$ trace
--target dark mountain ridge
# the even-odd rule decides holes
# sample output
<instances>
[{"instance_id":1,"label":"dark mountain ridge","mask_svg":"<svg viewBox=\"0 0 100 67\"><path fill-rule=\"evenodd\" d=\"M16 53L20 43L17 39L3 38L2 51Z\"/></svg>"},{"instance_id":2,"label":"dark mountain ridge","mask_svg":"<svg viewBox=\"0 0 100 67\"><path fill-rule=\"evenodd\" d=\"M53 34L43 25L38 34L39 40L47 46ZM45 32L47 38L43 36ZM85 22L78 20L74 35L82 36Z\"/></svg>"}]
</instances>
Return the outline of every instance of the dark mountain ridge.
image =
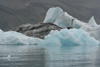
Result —
<instances>
[{"instance_id":1,"label":"dark mountain ridge","mask_svg":"<svg viewBox=\"0 0 100 67\"><path fill-rule=\"evenodd\" d=\"M58 6L62 8L63 10L67 12L74 17L77 18L82 21L87 22L88 22L88 20L92 17L90 16L94 16L98 24L100 23L99 20L100 22L99 16L100 18L100 0L0 0L0 29L6 30L10 29L14 27L16 27L22 24L29 23L34 23L32 24L43 22L44 19L46 14L47 10L52 7L56 7Z\"/></svg>"}]
</instances>

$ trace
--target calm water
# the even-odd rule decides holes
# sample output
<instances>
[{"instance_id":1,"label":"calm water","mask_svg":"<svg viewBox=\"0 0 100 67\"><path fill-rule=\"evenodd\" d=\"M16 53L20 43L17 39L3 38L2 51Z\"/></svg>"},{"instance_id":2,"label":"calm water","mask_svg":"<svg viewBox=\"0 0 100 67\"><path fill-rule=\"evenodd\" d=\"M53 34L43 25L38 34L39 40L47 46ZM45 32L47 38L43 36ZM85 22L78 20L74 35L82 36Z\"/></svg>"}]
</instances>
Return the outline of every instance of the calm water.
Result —
<instances>
[{"instance_id":1,"label":"calm water","mask_svg":"<svg viewBox=\"0 0 100 67\"><path fill-rule=\"evenodd\" d=\"M19 45L21 46L13 45L0 45L0 67L100 67L100 46L76 46L66 47L68 46L62 47L49 47L51 46L43 48L31 45Z\"/></svg>"}]
</instances>

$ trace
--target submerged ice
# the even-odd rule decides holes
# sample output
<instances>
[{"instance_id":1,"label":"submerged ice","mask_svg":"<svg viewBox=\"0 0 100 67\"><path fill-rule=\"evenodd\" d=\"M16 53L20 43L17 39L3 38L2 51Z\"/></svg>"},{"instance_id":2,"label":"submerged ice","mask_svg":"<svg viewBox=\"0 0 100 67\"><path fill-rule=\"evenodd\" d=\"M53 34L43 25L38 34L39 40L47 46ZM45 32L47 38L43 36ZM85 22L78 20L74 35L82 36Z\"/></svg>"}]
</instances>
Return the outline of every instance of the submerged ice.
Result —
<instances>
[{"instance_id":1,"label":"submerged ice","mask_svg":"<svg viewBox=\"0 0 100 67\"><path fill-rule=\"evenodd\" d=\"M5 32L1 30L0 31L0 44L30 44L44 46L69 46L84 45L96 45L100 43L100 25L97 25L96 21L95 21L94 17L91 18L88 23L83 22L73 17L66 12L62 12L64 11L60 8L58 7L52 7L54 8L50 8L47 13L45 19L43 23L52 23L60 27L62 27L61 30L57 31L58 30L52 30L47 36L46 35L44 39L41 39L33 37L29 37L20 33L12 31L9 31ZM73 28L71 29L67 29L68 27Z\"/></svg>"}]
</instances>

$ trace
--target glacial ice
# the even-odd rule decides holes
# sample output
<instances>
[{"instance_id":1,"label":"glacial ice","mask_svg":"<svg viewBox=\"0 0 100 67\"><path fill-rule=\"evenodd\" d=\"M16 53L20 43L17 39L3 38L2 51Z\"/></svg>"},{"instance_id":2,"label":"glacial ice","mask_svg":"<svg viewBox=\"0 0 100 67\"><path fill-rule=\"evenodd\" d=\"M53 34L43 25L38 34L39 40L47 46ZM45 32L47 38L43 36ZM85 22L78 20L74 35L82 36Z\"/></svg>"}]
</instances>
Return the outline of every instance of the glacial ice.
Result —
<instances>
[{"instance_id":1,"label":"glacial ice","mask_svg":"<svg viewBox=\"0 0 100 67\"><path fill-rule=\"evenodd\" d=\"M17 45L22 44L20 45L27 44L36 44L41 41L41 39L30 37L23 35L23 34L12 31L4 32L1 30L0 31L0 42L1 46L3 44L16 44Z\"/></svg>"},{"instance_id":2,"label":"glacial ice","mask_svg":"<svg viewBox=\"0 0 100 67\"><path fill-rule=\"evenodd\" d=\"M73 22L73 23L72 27L75 28L79 29L81 27L87 23L85 23L77 19L76 18Z\"/></svg>"},{"instance_id":3,"label":"glacial ice","mask_svg":"<svg viewBox=\"0 0 100 67\"><path fill-rule=\"evenodd\" d=\"M71 46L84 45L95 45L99 44L99 41L95 40L95 38L91 37L88 33L81 29L69 29L71 30L65 29L60 30L62 31L56 31L58 30L54 31L52 30L49 35L48 35L44 38L46 39L42 41L38 44L42 46L42 45L45 46L43 45L48 46L52 46L50 45L55 46Z\"/></svg>"},{"instance_id":4,"label":"glacial ice","mask_svg":"<svg viewBox=\"0 0 100 67\"><path fill-rule=\"evenodd\" d=\"M61 28L71 27L74 19L76 19L71 16L66 12L62 12L62 14L60 14L60 16L55 20L54 24L56 24L58 26L63 27Z\"/></svg>"},{"instance_id":5,"label":"glacial ice","mask_svg":"<svg viewBox=\"0 0 100 67\"><path fill-rule=\"evenodd\" d=\"M90 34L90 36L94 37L95 39L100 41L100 34L99 36L100 32L100 25L97 25L96 21L95 20L93 16L89 21L89 22L81 26L80 29L82 29Z\"/></svg>"},{"instance_id":6,"label":"glacial ice","mask_svg":"<svg viewBox=\"0 0 100 67\"><path fill-rule=\"evenodd\" d=\"M100 26L98 24L98 27L94 28L96 27L92 27L88 25L85 25L80 28L81 29L89 33L90 35L91 36L95 38L96 40L100 41Z\"/></svg>"},{"instance_id":7,"label":"glacial ice","mask_svg":"<svg viewBox=\"0 0 100 67\"><path fill-rule=\"evenodd\" d=\"M77 28L79 29L81 26L85 24L85 23L73 17L66 12L62 12L64 11L59 7L54 7L56 8L52 7L54 8L50 8L47 13L46 15L46 19L45 17L44 23L53 23L60 27L64 28L68 27L72 27Z\"/></svg>"},{"instance_id":8,"label":"glacial ice","mask_svg":"<svg viewBox=\"0 0 100 67\"><path fill-rule=\"evenodd\" d=\"M30 37L23 35L23 34L12 31L5 32L1 30L0 31L0 44L30 44L44 46L69 46L84 45L96 45L100 43L100 25L97 25L95 19L94 21L94 17L91 18L88 23L85 23L71 16L66 12L63 12L63 10L61 8L57 7L53 8L50 8L47 13L46 17L44 21L44 23L48 23L50 22L55 24L63 28L65 28L60 30L61 31L53 30L46 36L45 35L45 39L42 39ZM65 27L73 27L73 29L69 29L69 30Z\"/></svg>"},{"instance_id":9,"label":"glacial ice","mask_svg":"<svg viewBox=\"0 0 100 67\"><path fill-rule=\"evenodd\" d=\"M52 7L54 8L50 8L47 12L44 22L45 23L53 23L55 20L63 11L61 8L57 7Z\"/></svg>"},{"instance_id":10,"label":"glacial ice","mask_svg":"<svg viewBox=\"0 0 100 67\"><path fill-rule=\"evenodd\" d=\"M93 27L97 27L98 26L94 18L94 16L92 17L91 18L88 23L89 25Z\"/></svg>"},{"instance_id":11,"label":"glacial ice","mask_svg":"<svg viewBox=\"0 0 100 67\"><path fill-rule=\"evenodd\" d=\"M100 41L100 27L96 28L96 29L89 32L90 35L99 41Z\"/></svg>"},{"instance_id":12,"label":"glacial ice","mask_svg":"<svg viewBox=\"0 0 100 67\"><path fill-rule=\"evenodd\" d=\"M95 22L94 16L92 17L91 18L88 23L83 22L71 16L66 12L62 12L56 19L54 18L55 19L54 24L57 24L55 25L62 27L63 28L72 27L70 28L82 29L87 32L92 36L90 37L93 37L98 40L100 41L99 33L100 31L100 25L97 25L96 20ZM56 9L56 7L54 8L50 8L50 9L52 13L52 10ZM49 19L48 15L47 18ZM58 7L57 6L57 8L58 8ZM63 10L62 9L62 11L63 11ZM98 31L97 32L97 30L98 30Z\"/></svg>"},{"instance_id":13,"label":"glacial ice","mask_svg":"<svg viewBox=\"0 0 100 67\"><path fill-rule=\"evenodd\" d=\"M4 31L0 30L0 44L12 44L16 45L23 44L30 44L42 46L70 46L85 45L91 45L89 44L94 45L100 44L99 43L99 41L98 41L94 38L89 35L88 33L81 29L69 29L71 30L66 29L62 29L61 31L54 30L56 31L52 30L49 35L46 36L44 40L43 40L36 38L26 36L20 33L18 33L13 31L3 32ZM97 30L96 32L98 32Z\"/></svg>"}]
</instances>

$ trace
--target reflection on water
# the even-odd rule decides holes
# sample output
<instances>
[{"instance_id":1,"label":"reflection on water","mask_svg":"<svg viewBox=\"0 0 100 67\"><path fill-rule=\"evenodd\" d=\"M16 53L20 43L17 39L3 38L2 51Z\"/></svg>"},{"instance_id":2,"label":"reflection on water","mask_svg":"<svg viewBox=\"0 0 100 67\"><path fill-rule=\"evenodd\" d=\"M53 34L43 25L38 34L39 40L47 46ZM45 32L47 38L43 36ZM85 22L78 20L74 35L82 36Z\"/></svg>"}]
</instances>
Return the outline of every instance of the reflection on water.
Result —
<instances>
[{"instance_id":1,"label":"reflection on water","mask_svg":"<svg viewBox=\"0 0 100 67\"><path fill-rule=\"evenodd\" d=\"M66 47L68 46L64 47L49 47L51 46L43 48L42 48L31 45L23 45L19 46L15 45L17 46L13 45L0 45L0 67L100 67L100 46L80 46Z\"/></svg>"},{"instance_id":2,"label":"reflection on water","mask_svg":"<svg viewBox=\"0 0 100 67\"><path fill-rule=\"evenodd\" d=\"M12 46L8 45L10 46L4 45L5 46L1 45L0 48L0 67L45 67L45 58L44 49L42 48L36 48L33 46L23 46L25 45L21 46Z\"/></svg>"}]
</instances>

